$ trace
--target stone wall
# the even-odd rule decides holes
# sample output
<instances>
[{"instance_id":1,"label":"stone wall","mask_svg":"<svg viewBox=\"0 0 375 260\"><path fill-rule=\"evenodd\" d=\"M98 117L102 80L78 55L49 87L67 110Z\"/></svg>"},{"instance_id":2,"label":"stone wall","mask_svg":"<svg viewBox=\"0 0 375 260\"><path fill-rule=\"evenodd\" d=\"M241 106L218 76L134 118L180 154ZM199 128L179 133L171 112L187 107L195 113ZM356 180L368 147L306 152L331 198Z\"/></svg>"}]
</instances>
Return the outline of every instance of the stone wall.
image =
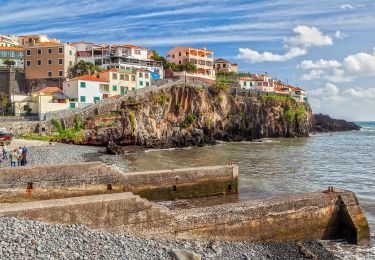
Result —
<instances>
[{"instance_id":1,"label":"stone wall","mask_svg":"<svg viewBox=\"0 0 375 260\"><path fill-rule=\"evenodd\" d=\"M50 122L38 121L18 121L14 122L0 121L0 128L2 128L11 133L16 137L27 134L34 133L40 133L51 134L54 132L54 128L52 124Z\"/></svg>"},{"instance_id":2,"label":"stone wall","mask_svg":"<svg viewBox=\"0 0 375 260\"><path fill-rule=\"evenodd\" d=\"M153 200L166 200L178 198L187 198L232 193L238 193L238 167L235 165L227 166L205 167L180 169L174 170L122 173L99 162L90 162L65 165L47 165L17 168L0 168L0 202L15 202L91 195L96 194L130 191L143 197Z\"/></svg>"},{"instance_id":3,"label":"stone wall","mask_svg":"<svg viewBox=\"0 0 375 260\"><path fill-rule=\"evenodd\" d=\"M7 70L1 70L0 73L0 92L2 92L9 95L10 94L26 94L30 91L28 90L25 78L25 73L21 70L14 70L12 69L11 71Z\"/></svg>"}]
</instances>

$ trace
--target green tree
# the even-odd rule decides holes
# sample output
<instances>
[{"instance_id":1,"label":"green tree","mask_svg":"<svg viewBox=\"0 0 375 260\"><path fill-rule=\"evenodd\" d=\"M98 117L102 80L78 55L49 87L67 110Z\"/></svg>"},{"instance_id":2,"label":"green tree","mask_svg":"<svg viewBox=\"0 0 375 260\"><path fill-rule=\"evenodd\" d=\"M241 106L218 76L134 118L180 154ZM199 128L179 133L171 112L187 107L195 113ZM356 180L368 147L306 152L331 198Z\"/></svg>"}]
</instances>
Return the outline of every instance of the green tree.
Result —
<instances>
[{"instance_id":1,"label":"green tree","mask_svg":"<svg viewBox=\"0 0 375 260\"><path fill-rule=\"evenodd\" d=\"M153 60L162 62L163 68L166 68L167 63L168 63L166 59L157 52L158 51L153 50L152 53L152 58Z\"/></svg>"},{"instance_id":2,"label":"green tree","mask_svg":"<svg viewBox=\"0 0 375 260\"><path fill-rule=\"evenodd\" d=\"M12 60L7 59L3 61L3 64L7 66L9 68L10 68L16 65L16 62L13 60Z\"/></svg>"},{"instance_id":3,"label":"green tree","mask_svg":"<svg viewBox=\"0 0 375 260\"><path fill-rule=\"evenodd\" d=\"M100 69L98 65L94 65L94 64L90 62L86 62L82 60L73 66L69 68L69 72L71 73L72 77L76 77L86 75L91 75L99 71L100 71Z\"/></svg>"},{"instance_id":4,"label":"green tree","mask_svg":"<svg viewBox=\"0 0 375 260\"><path fill-rule=\"evenodd\" d=\"M196 65L190 62L185 62L183 63L178 65L178 67L180 71L193 72L197 72L197 68Z\"/></svg>"}]
</instances>

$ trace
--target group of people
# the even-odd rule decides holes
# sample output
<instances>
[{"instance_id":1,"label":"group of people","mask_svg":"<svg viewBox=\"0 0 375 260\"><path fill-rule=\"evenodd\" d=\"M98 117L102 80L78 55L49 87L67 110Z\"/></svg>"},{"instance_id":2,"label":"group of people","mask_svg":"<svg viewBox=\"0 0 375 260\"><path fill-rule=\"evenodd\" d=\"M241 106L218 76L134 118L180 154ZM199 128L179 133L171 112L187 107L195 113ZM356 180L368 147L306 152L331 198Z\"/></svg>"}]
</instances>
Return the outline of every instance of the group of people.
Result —
<instances>
[{"instance_id":1,"label":"group of people","mask_svg":"<svg viewBox=\"0 0 375 260\"><path fill-rule=\"evenodd\" d=\"M20 147L19 148L9 152L8 149L9 148L5 145L4 145L1 150L2 154L2 158L3 160L7 160L10 159L10 166L13 167L22 166L26 166L28 161L29 152L27 147L26 146Z\"/></svg>"}]
</instances>

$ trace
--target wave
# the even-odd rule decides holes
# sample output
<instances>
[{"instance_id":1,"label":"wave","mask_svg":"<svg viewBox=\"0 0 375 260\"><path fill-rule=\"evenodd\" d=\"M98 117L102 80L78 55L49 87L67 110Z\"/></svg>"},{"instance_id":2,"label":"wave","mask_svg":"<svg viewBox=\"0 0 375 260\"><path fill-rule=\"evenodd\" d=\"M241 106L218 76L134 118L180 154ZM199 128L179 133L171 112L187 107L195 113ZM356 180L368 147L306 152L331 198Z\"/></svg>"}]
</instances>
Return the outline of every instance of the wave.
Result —
<instances>
[{"instance_id":1,"label":"wave","mask_svg":"<svg viewBox=\"0 0 375 260\"><path fill-rule=\"evenodd\" d=\"M186 150L194 148L192 147L186 147L182 148L165 148L163 149L159 148L151 149L147 149L144 151L145 153L154 152L167 151L182 150Z\"/></svg>"}]
</instances>

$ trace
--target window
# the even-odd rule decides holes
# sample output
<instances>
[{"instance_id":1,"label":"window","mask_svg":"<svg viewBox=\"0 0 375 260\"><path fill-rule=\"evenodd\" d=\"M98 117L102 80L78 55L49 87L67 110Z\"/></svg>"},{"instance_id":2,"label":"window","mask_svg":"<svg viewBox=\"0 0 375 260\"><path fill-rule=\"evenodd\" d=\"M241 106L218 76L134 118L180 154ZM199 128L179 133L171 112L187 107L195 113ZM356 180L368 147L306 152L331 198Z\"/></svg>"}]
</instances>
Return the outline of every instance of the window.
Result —
<instances>
[{"instance_id":1,"label":"window","mask_svg":"<svg viewBox=\"0 0 375 260\"><path fill-rule=\"evenodd\" d=\"M63 77L63 73L64 73L61 69L59 72L59 77Z\"/></svg>"},{"instance_id":2,"label":"window","mask_svg":"<svg viewBox=\"0 0 375 260\"><path fill-rule=\"evenodd\" d=\"M40 55L42 54L42 50L41 49L37 49L37 54Z\"/></svg>"},{"instance_id":3,"label":"window","mask_svg":"<svg viewBox=\"0 0 375 260\"><path fill-rule=\"evenodd\" d=\"M26 62L26 66L31 66L31 60L27 60Z\"/></svg>"},{"instance_id":4,"label":"window","mask_svg":"<svg viewBox=\"0 0 375 260\"><path fill-rule=\"evenodd\" d=\"M63 48L61 47L59 47L58 53L61 54L63 53Z\"/></svg>"},{"instance_id":5,"label":"window","mask_svg":"<svg viewBox=\"0 0 375 260\"><path fill-rule=\"evenodd\" d=\"M69 50L69 55L72 55L72 50Z\"/></svg>"},{"instance_id":6,"label":"window","mask_svg":"<svg viewBox=\"0 0 375 260\"><path fill-rule=\"evenodd\" d=\"M125 81L129 81L130 77L129 79L129 75L125 75Z\"/></svg>"},{"instance_id":7,"label":"window","mask_svg":"<svg viewBox=\"0 0 375 260\"><path fill-rule=\"evenodd\" d=\"M117 80L117 73L112 73L112 79Z\"/></svg>"},{"instance_id":8,"label":"window","mask_svg":"<svg viewBox=\"0 0 375 260\"><path fill-rule=\"evenodd\" d=\"M48 48L48 54L52 54L52 48Z\"/></svg>"},{"instance_id":9,"label":"window","mask_svg":"<svg viewBox=\"0 0 375 260\"><path fill-rule=\"evenodd\" d=\"M126 87L122 86L120 88L120 94L123 95L125 94L125 88Z\"/></svg>"},{"instance_id":10,"label":"window","mask_svg":"<svg viewBox=\"0 0 375 260\"><path fill-rule=\"evenodd\" d=\"M100 97L94 97L94 103L95 103L100 100Z\"/></svg>"},{"instance_id":11,"label":"window","mask_svg":"<svg viewBox=\"0 0 375 260\"><path fill-rule=\"evenodd\" d=\"M173 53L172 58L175 58L175 55Z\"/></svg>"},{"instance_id":12,"label":"window","mask_svg":"<svg viewBox=\"0 0 375 260\"><path fill-rule=\"evenodd\" d=\"M139 73L139 77L142 78L143 78L143 73Z\"/></svg>"},{"instance_id":13,"label":"window","mask_svg":"<svg viewBox=\"0 0 375 260\"><path fill-rule=\"evenodd\" d=\"M244 85L246 88L246 83L247 83L245 80Z\"/></svg>"},{"instance_id":14,"label":"window","mask_svg":"<svg viewBox=\"0 0 375 260\"><path fill-rule=\"evenodd\" d=\"M179 60L179 64L182 64L181 60L180 62Z\"/></svg>"},{"instance_id":15,"label":"window","mask_svg":"<svg viewBox=\"0 0 375 260\"><path fill-rule=\"evenodd\" d=\"M135 81L135 76L133 74L131 77L131 81Z\"/></svg>"},{"instance_id":16,"label":"window","mask_svg":"<svg viewBox=\"0 0 375 260\"><path fill-rule=\"evenodd\" d=\"M120 80L124 80L124 74L120 74Z\"/></svg>"},{"instance_id":17,"label":"window","mask_svg":"<svg viewBox=\"0 0 375 260\"><path fill-rule=\"evenodd\" d=\"M146 79L150 78L149 77L149 74L147 73L144 74Z\"/></svg>"},{"instance_id":18,"label":"window","mask_svg":"<svg viewBox=\"0 0 375 260\"><path fill-rule=\"evenodd\" d=\"M48 65L52 65L52 59L48 59Z\"/></svg>"},{"instance_id":19,"label":"window","mask_svg":"<svg viewBox=\"0 0 375 260\"><path fill-rule=\"evenodd\" d=\"M80 82L80 87L82 88L86 88L86 82Z\"/></svg>"},{"instance_id":20,"label":"window","mask_svg":"<svg viewBox=\"0 0 375 260\"><path fill-rule=\"evenodd\" d=\"M142 86L143 86L143 81L139 81L139 85Z\"/></svg>"},{"instance_id":21,"label":"window","mask_svg":"<svg viewBox=\"0 0 375 260\"><path fill-rule=\"evenodd\" d=\"M24 111L28 111L30 109L29 105L24 105L23 109Z\"/></svg>"},{"instance_id":22,"label":"window","mask_svg":"<svg viewBox=\"0 0 375 260\"><path fill-rule=\"evenodd\" d=\"M226 64L223 64L223 68L227 67L226 66Z\"/></svg>"},{"instance_id":23,"label":"window","mask_svg":"<svg viewBox=\"0 0 375 260\"><path fill-rule=\"evenodd\" d=\"M73 62L71 61L69 61L69 66L73 66Z\"/></svg>"},{"instance_id":24,"label":"window","mask_svg":"<svg viewBox=\"0 0 375 260\"><path fill-rule=\"evenodd\" d=\"M140 50L136 50L134 51L135 55L140 55L141 53L141 51Z\"/></svg>"},{"instance_id":25,"label":"window","mask_svg":"<svg viewBox=\"0 0 375 260\"><path fill-rule=\"evenodd\" d=\"M48 77L52 77L52 71L48 71L47 73Z\"/></svg>"},{"instance_id":26,"label":"window","mask_svg":"<svg viewBox=\"0 0 375 260\"><path fill-rule=\"evenodd\" d=\"M179 52L179 56L181 56L181 52Z\"/></svg>"},{"instance_id":27,"label":"window","mask_svg":"<svg viewBox=\"0 0 375 260\"><path fill-rule=\"evenodd\" d=\"M85 103L86 101L86 97L84 96L80 96L80 102Z\"/></svg>"},{"instance_id":28,"label":"window","mask_svg":"<svg viewBox=\"0 0 375 260\"><path fill-rule=\"evenodd\" d=\"M149 86L149 82L146 82L146 86Z\"/></svg>"},{"instance_id":29,"label":"window","mask_svg":"<svg viewBox=\"0 0 375 260\"><path fill-rule=\"evenodd\" d=\"M115 85L113 85L113 91L117 91L117 86Z\"/></svg>"},{"instance_id":30,"label":"window","mask_svg":"<svg viewBox=\"0 0 375 260\"><path fill-rule=\"evenodd\" d=\"M31 54L31 50L29 49L27 49L26 53L29 57Z\"/></svg>"},{"instance_id":31,"label":"window","mask_svg":"<svg viewBox=\"0 0 375 260\"><path fill-rule=\"evenodd\" d=\"M42 65L42 60L40 59L37 60L37 65L40 66Z\"/></svg>"},{"instance_id":32,"label":"window","mask_svg":"<svg viewBox=\"0 0 375 260\"><path fill-rule=\"evenodd\" d=\"M59 63L60 65L63 64L63 59L61 58L59 58Z\"/></svg>"}]
</instances>

